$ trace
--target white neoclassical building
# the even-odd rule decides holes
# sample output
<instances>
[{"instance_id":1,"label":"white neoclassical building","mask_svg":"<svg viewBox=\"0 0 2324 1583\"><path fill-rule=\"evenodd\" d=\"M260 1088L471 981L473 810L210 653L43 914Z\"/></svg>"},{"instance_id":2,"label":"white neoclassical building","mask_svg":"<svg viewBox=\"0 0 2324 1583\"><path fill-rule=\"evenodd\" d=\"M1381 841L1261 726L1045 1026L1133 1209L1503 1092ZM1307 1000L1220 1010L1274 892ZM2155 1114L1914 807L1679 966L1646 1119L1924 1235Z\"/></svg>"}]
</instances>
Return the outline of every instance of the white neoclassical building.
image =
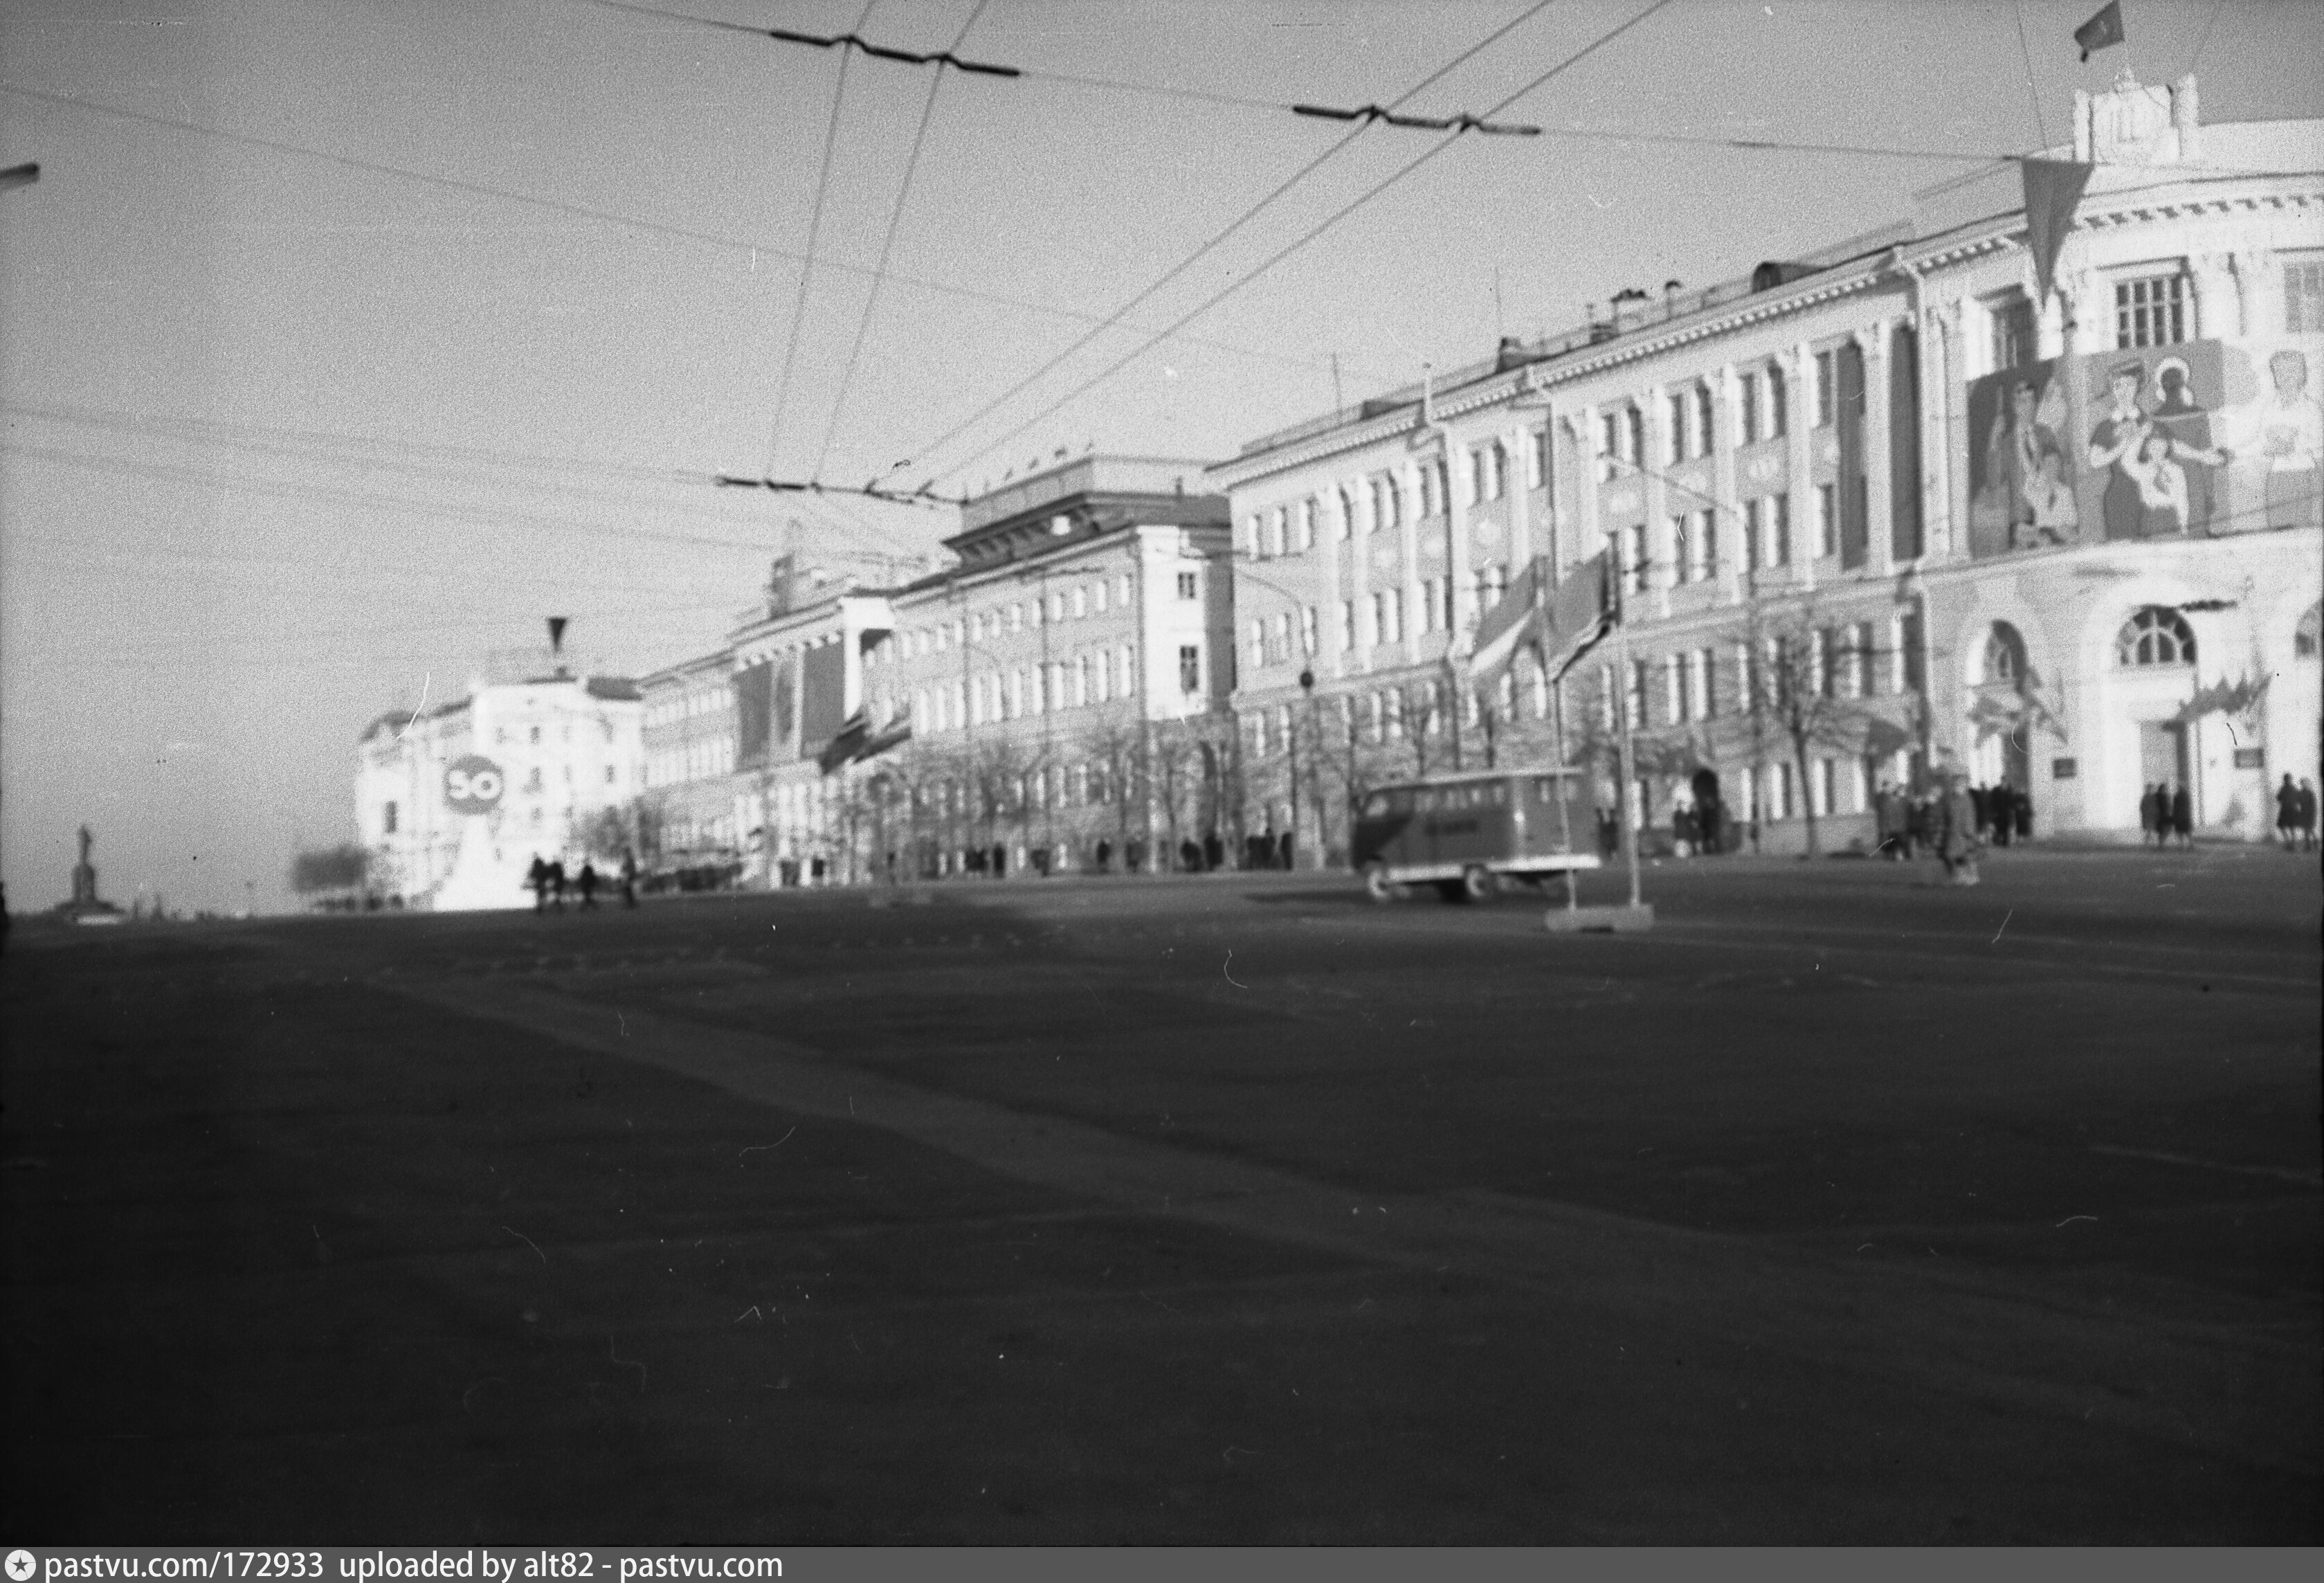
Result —
<instances>
[{"instance_id":1,"label":"white neoclassical building","mask_svg":"<svg viewBox=\"0 0 2324 1583\"><path fill-rule=\"evenodd\" d=\"M1274 816L1342 838L1345 783L1559 753L1607 764L1608 727L1627 701L1641 745L1632 814L1659 831L1675 807L1711 794L1772 850L1797 849L1812 815L1826 847L1868 838L1873 791L1951 766L2030 801L2034 832L2135 837L2146 787L2187 788L2200 829L2256 839L2273 820L2271 786L2319 773L2318 602L2324 550L2324 121L2201 125L2193 79L2162 88L2127 80L2077 103L2074 143L2051 153L2096 167L2064 239L2054 294L2038 294L2015 170L1931 192L1914 220L1707 291L1625 291L1600 322L1256 441L1211 474L1230 496L1237 537L1238 710L1248 745L1283 768ZM1567 578L1604 551L1614 559L1626 611L1622 645L1602 644L1553 690L1526 662L1480 687L1462 662L1480 613L1532 562ZM1803 704L1777 709L1774 674L1795 680Z\"/></svg>"}]
</instances>

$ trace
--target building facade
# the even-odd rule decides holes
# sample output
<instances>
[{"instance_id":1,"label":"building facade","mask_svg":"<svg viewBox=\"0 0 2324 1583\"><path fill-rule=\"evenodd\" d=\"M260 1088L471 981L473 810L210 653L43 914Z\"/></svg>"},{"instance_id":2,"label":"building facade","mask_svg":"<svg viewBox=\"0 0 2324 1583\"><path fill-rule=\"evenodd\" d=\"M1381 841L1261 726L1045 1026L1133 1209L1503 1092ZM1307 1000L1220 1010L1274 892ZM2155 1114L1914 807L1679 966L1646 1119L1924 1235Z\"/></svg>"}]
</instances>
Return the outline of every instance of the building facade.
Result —
<instances>
[{"instance_id":1,"label":"building facade","mask_svg":"<svg viewBox=\"0 0 2324 1583\"><path fill-rule=\"evenodd\" d=\"M619 813L646 788L638 685L626 678L576 675L558 670L500 683L475 678L466 697L421 713L383 715L360 739L355 789L358 838L373 856L372 888L409 906L448 910L525 904L525 876L534 858L563 861L571 871L605 844L592 838L607 812Z\"/></svg>"},{"instance_id":2,"label":"building facade","mask_svg":"<svg viewBox=\"0 0 2324 1583\"><path fill-rule=\"evenodd\" d=\"M1249 751L1280 772L1258 792L1298 827L1342 842L1349 792L1384 778L1518 758L1595 764L1610 807L1617 721L1635 721L1639 782L1622 801L1646 828L1665 830L1675 809L1714 800L1770 850L1868 842L1875 792L1949 768L2023 794L2035 831L2136 836L2142 794L2157 782L2190 790L2200 827L2258 838L2273 822L2272 783L2318 773L2319 434L2324 424L2324 123L2201 126L2191 79L2165 89L2124 82L2078 103L2075 154L2097 167L2062 246L2056 294L2039 300L2015 191L1959 186L1914 223L1695 294L1626 292L1607 321L1258 442L1211 475L1229 494L1240 542L1235 616L1248 656L1235 705ZM1534 557L1553 579L1579 574L1603 552L1611 559L1625 612L1618 642L1603 644L1552 689L1528 659L1480 684L1462 662L1479 616Z\"/></svg>"}]
</instances>

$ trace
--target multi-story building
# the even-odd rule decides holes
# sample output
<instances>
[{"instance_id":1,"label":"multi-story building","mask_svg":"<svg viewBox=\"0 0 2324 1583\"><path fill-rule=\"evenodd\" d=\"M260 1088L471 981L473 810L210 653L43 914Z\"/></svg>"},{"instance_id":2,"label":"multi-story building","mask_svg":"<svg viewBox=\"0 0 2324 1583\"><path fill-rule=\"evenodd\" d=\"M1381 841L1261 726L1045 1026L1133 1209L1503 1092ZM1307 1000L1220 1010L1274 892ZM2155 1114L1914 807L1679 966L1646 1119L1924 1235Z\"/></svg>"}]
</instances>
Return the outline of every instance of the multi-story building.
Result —
<instances>
[{"instance_id":1,"label":"multi-story building","mask_svg":"<svg viewBox=\"0 0 2324 1583\"><path fill-rule=\"evenodd\" d=\"M626 678L576 674L543 662L540 673L498 682L474 677L466 697L423 712L382 715L364 734L359 745L355 795L359 839L374 856L372 887L412 906L447 910L523 904L525 876L533 859L561 860L573 871L604 842L593 840L593 829L609 810L619 810L645 789L639 688Z\"/></svg>"},{"instance_id":2,"label":"multi-story building","mask_svg":"<svg viewBox=\"0 0 2324 1583\"><path fill-rule=\"evenodd\" d=\"M739 747L732 678L732 647L724 646L647 675L641 682L647 818L642 836L650 869L656 872L725 867L739 860L742 827L733 785Z\"/></svg>"},{"instance_id":3,"label":"multi-story building","mask_svg":"<svg viewBox=\"0 0 2324 1583\"><path fill-rule=\"evenodd\" d=\"M1829 844L1867 840L1874 791L1948 767L2024 794L2036 831L2137 832L2142 792L2157 782L2190 789L2201 827L2257 838L2273 820L2272 782L2319 771L2318 591L2324 570L2318 487L2324 394L2324 122L2200 125L2192 80L2155 89L2126 80L2079 101L2072 158L2097 167L2064 239L2056 294L2040 297L2016 192L1959 184L1912 223L1704 292L1623 292L1607 321L1259 440L1211 473L1230 495L1240 545L1235 612L1248 653L1235 704L1249 754L1277 773L1253 789L1282 818L1342 840L1350 783L1515 755L1611 763L1615 723L1627 707L1639 749L1631 816L1659 829L1676 805L1714 798L1774 850L1801 847L1814 819ZM1604 553L1612 558L1624 604L1621 633L1551 688L1528 660L1480 685L1462 662L1480 613L1536 558L1553 582Z\"/></svg>"},{"instance_id":4,"label":"multi-story building","mask_svg":"<svg viewBox=\"0 0 2324 1583\"><path fill-rule=\"evenodd\" d=\"M878 863L920 874L1065 869L1122 862L1206 838L1239 810L1226 705L1235 682L1226 502L1202 490L1202 462L1088 455L1015 482L964 505L962 532L945 542L957 563L890 595L892 629L870 645L862 681L867 730L892 734L908 722L910 747L850 773L881 788Z\"/></svg>"}]
</instances>

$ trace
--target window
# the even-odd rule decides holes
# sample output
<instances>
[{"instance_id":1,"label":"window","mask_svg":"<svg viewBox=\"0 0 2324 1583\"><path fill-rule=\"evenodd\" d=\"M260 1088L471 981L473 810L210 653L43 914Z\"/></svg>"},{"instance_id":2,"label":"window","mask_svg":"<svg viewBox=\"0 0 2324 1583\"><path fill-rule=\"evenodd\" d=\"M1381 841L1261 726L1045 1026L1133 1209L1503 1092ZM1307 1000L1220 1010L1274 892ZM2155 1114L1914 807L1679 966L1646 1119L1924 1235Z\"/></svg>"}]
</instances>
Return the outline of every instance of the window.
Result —
<instances>
[{"instance_id":1,"label":"window","mask_svg":"<svg viewBox=\"0 0 2324 1583\"><path fill-rule=\"evenodd\" d=\"M1707 720L1715 717L1717 711L1717 690L1718 672L1716 651L1706 646L1696 653L1697 693L1701 717Z\"/></svg>"},{"instance_id":2,"label":"window","mask_svg":"<svg viewBox=\"0 0 2324 1583\"><path fill-rule=\"evenodd\" d=\"M1388 591L1387 609L1390 628L1385 635L1385 641L1400 642L1405 638L1406 627L1403 590L1399 588Z\"/></svg>"},{"instance_id":3,"label":"window","mask_svg":"<svg viewBox=\"0 0 2324 1583\"><path fill-rule=\"evenodd\" d=\"M1302 608L1300 630L1302 656L1312 655L1319 646L1319 613L1316 606L1308 606Z\"/></svg>"},{"instance_id":4,"label":"window","mask_svg":"<svg viewBox=\"0 0 2324 1583\"><path fill-rule=\"evenodd\" d=\"M1440 511L1447 509L1445 504L1439 501L1436 486L1437 477L1434 467L1424 465L1420 471L1419 515L1425 517L1438 514Z\"/></svg>"},{"instance_id":5,"label":"window","mask_svg":"<svg viewBox=\"0 0 2324 1583\"><path fill-rule=\"evenodd\" d=\"M384 803L383 830L384 834L392 835L398 832L398 806L395 801L390 801Z\"/></svg>"},{"instance_id":6,"label":"window","mask_svg":"<svg viewBox=\"0 0 2324 1583\"><path fill-rule=\"evenodd\" d=\"M2324 258L2310 258L2287 261L2282 268L2285 296L2284 328L2287 334L2313 334L2324 330Z\"/></svg>"},{"instance_id":7,"label":"window","mask_svg":"<svg viewBox=\"0 0 2324 1583\"><path fill-rule=\"evenodd\" d=\"M2006 623L1996 623L1990 630L1983 651L1981 680L1983 683L2015 687L2026 677L2027 666L2024 641L2015 627Z\"/></svg>"},{"instance_id":8,"label":"window","mask_svg":"<svg viewBox=\"0 0 2324 1583\"><path fill-rule=\"evenodd\" d=\"M2126 667L2191 665L2196 662L2196 640L2185 619L2176 610L2150 605L2138 610L2118 633L2116 646L2117 663Z\"/></svg>"},{"instance_id":9,"label":"window","mask_svg":"<svg viewBox=\"0 0 2324 1583\"><path fill-rule=\"evenodd\" d=\"M1698 385L1693 392L1695 412L1694 432L1696 455L1710 455L1715 448L1716 421L1716 398L1710 385Z\"/></svg>"},{"instance_id":10,"label":"window","mask_svg":"<svg viewBox=\"0 0 2324 1583\"><path fill-rule=\"evenodd\" d=\"M1759 439L1760 411L1759 381L1756 374L1747 371L1738 375L1738 439L1739 443L1749 443Z\"/></svg>"},{"instance_id":11,"label":"window","mask_svg":"<svg viewBox=\"0 0 2324 1583\"><path fill-rule=\"evenodd\" d=\"M1247 558L1255 560L1263 558L1264 552L1260 518L1256 514L1247 519L1244 552Z\"/></svg>"},{"instance_id":12,"label":"window","mask_svg":"<svg viewBox=\"0 0 2324 1583\"><path fill-rule=\"evenodd\" d=\"M1177 596L1180 600L1196 600L1199 597L1198 573L1191 571L1180 571L1176 577Z\"/></svg>"},{"instance_id":13,"label":"window","mask_svg":"<svg viewBox=\"0 0 2324 1583\"><path fill-rule=\"evenodd\" d=\"M1092 701L1091 661L1087 655L1077 656L1074 664L1074 704L1083 706Z\"/></svg>"},{"instance_id":14,"label":"window","mask_svg":"<svg viewBox=\"0 0 2324 1583\"><path fill-rule=\"evenodd\" d=\"M1633 405L1624 409L1624 458L1635 467L1643 465L1646 453L1644 409Z\"/></svg>"},{"instance_id":15,"label":"window","mask_svg":"<svg viewBox=\"0 0 2324 1583\"><path fill-rule=\"evenodd\" d=\"M1423 579L1421 587L1422 629L1425 634L1436 630L1435 613L1438 608L1437 585L1434 579Z\"/></svg>"},{"instance_id":16,"label":"window","mask_svg":"<svg viewBox=\"0 0 2324 1583\"><path fill-rule=\"evenodd\" d=\"M1814 360L1815 403L1815 423L1817 427L1830 426L1834 422L1835 403L1835 355L1831 350L1816 353Z\"/></svg>"},{"instance_id":17,"label":"window","mask_svg":"<svg viewBox=\"0 0 2324 1583\"><path fill-rule=\"evenodd\" d=\"M1472 504L1480 504L1488 498L1488 465L1483 447L1471 449L1469 454L1470 468L1470 499Z\"/></svg>"},{"instance_id":18,"label":"window","mask_svg":"<svg viewBox=\"0 0 2324 1583\"><path fill-rule=\"evenodd\" d=\"M1545 428L1533 430L1528 434L1526 486L1530 489L1539 489L1545 486L1549 473L1548 457L1549 433Z\"/></svg>"},{"instance_id":19,"label":"window","mask_svg":"<svg viewBox=\"0 0 2324 1583\"><path fill-rule=\"evenodd\" d=\"M1990 306L1992 371L1997 372L2015 368L2037 360L2036 323L2034 304L2020 293Z\"/></svg>"},{"instance_id":20,"label":"window","mask_svg":"<svg viewBox=\"0 0 2324 1583\"><path fill-rule=\"evenodd\" d=\"M1646 710L1650 662L1644 660L1636 660L1631 662L1628 691L1628 725L1633 729L1644 729L1649 725Z\"/></svg>"},{"instance_id":21,"label":"window","mask_svg":"<svg viewBox=\"0 0 2324 1583\"><path fill-rule=\"evenodd\" d=\"M1491 498L1498 500L1507 495L1508 459L1507 449L1500 442L1495 441L1489 448L1489 481L1491 487Z\"/></svg>"},{"instance_id":22,"label":"window","mask_svg":"<svg viewBox=\"0 0 2324 1583\"><path fill-rule=\"evenodd\" d=\"M1201 658L1199 645L1181 645L1178 651L1179 681L1182 692L1188 694L1199 693L1201 690Z\"/></svg>"},{"instance_id":23,"label":"window","mask_svg":"<svg viewBox=\"0 0 2324 1583\"><path fill-rule=\"evenodd\" d=\"M1775 566L1788 566L1792 559L1792 551L1787 495L1779 494L1766 497L1770 539L1770 564Z\"/></svg>"},{"instance_id":24,"label":"window","mask_svg":"<svg viewBox=\"0 0 2324 1583\"><path fill-rule=\"evenodd\" d=\"M529 740L531 745L538 745L540 741L540 728L538 725L529 728Z\"/></svg>"},{"instance_id":25,"label":"window","mask_svg":"<svg viewBox=\"0 0 2324 1583\"><path fill-rule=\"evenodd\" d=\"M2115 287L2116 344L2120 349L2176 343L2184 339L2185 276L2175 271L2170 273L2116 282Z\"/></svg>"},{"instance_id":26,"label":"window","mask_svg":"<svg viewBox=\"0 0 2324 1583\"><path fill-rule=\"evenodd\" d=\"M1274 619L1274 659L1278 663L1287 662L1290 657L1290 616L1286 613L1278 613Z\"/></svg>"},{"instance_id":27,"label":"window","mask_svg":"<svg viewBox=\"0 0 2324 1583\"><path fill-rule=\"evenodd\" d=\"M1376 646L1386 641L1385 596L1378 591L1369 596L1366 606L1366 623L1364 635L1364 646L1368 648Z\"/></svg>"},{"instance_id":28,"label":"window","mask_svg":"<svg viewBox=\"0 0 2324 1583\"><path fill-rule=\"evenodd\" d=\"M1821 558L1834 558L1839 552L1839 524L1837 514L1836 485L1827 483L1817 486L1816 499L1817 554Z\"/></svg>"},{"instance_id":29,"label":"window","mask_svg":"<svg viewBox=\"0 0 2324 1583\"><path fill-rule=\"evenodd\" d=\"M1296 549L1303 552L1313 550L1315 542L1315 526L1316 503L1312 497L1300 502L1297 508L1297 530Z\"/></svg>"},{"instance_id":30,"label":"window","mask_svg":"<svg viewBox=\"0 0 2324 1583\"><path fill-rule=\"evenodd\" d=\"M1672 463L1683 462L1689 457L1688 435L1690 403L1685 393L1674 393L1668 399L1668 460Z\"/></svg>"},{"instance_id":31,"label":"window","mask_svg":"<svg viewBox=\"0 0 2324 1583\"><path fill-rule=\"evenodd\" d=\"M1342 600L1341 606L1340 634L1340 647L1342 652L1351 651L1356 647L1356 606L1354 600Z\"/></svg>"},{"instance_id":32,"label":"window","mask_svg":"<svg viewBox=\"0 0 2324 1583\"><path fill-rule=\"evenodd\" d=\"M1338 537L1342 542L1351 537L1355 514L1355 498L1344 488L1336 493L1339 507Z\"/></svg>"},{"instance_id":33,"label":"window","mask_svg":"<svg viewBox=\"0 0 2324 1583\"><path fill-rule=\"evenodd\" d=\"M1609 412L1602 414L1599 452L1599 477L1601 481L1610 481L1618 474L1618 463L1621 450L1621 420L1618 412Z\"/></svg>"},{"instance_id":34,"label":"window","mask_svg":"<svg viewBox=\"0 0 2324 1583\"><path fill-rule=\"evenodd\" d=\"M1766 371L1765 437L1775 438L1784 436L1788 430L1786 382L1781 366L1770 366Z\"/></svg>"},{"instance_id":35,"label":"window","mask_svg":"<svg viewBox=\"0 0 2324 1583\"><path fill-rule=\"evenodd\" d=\"M1628 536L1628 558L1629 585L1634 592L1645 592L1651 585L1651 566L1647 524L1641 521L1630 527Z\"/></svg>"},{"instance_id":36,"label":"window","mask_svg":"<svg viewBox=\"0 0 2324 1583\"><path fill-rule=\"evenodd\" d=\"M608 784L613 784L616 781L616 768L612 765L606 765L604 769L604 782Z\"/></svg>"},{"instance_id":37,"label":"window","mask_svg":"<svg viewBox=\"0 0 2324 1583\"><path fill-rule=\"evenodd\" d=\"M1072 615L1076 619L1085 618L1089 612L1087 588L1083 586L1076 586L1071 592Z\"/></svg>"},{"instance_id":38,"label":"window","mask_svg":"<svg viewBox=\"0 0 2324 1583\"><path fill-rule=\"evenodd\" d=\"M1255 670L1265 662L1265 623L1259 619L1254 619L1250 624L1249 637L1250 662Z\"/></svg>"},{"instance_id":39,"label":"window","mask_svg":"<svg viewBox=\"0 0 2324 1583\"><path fill-rule=\"evenodd\" d=\"M1677 581L1692 582L1700 576L1700 546L1691 531L1692 518L1684 514L1670 518L1672 558L1677 571Z\"/></svg>"}]
</instances>

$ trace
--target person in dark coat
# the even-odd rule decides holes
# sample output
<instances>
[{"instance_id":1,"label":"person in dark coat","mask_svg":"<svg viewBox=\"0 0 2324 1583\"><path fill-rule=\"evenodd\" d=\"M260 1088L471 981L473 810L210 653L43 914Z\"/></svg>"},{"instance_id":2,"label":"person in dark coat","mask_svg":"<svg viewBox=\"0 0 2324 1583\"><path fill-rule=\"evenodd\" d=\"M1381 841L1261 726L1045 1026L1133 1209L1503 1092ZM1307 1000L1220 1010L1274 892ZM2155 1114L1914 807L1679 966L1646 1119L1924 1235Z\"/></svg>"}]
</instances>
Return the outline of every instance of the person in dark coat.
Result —
<instances>
[{"instance_id":1,"label":"person in dark coat","mask_svg":"<svg viewBox=\"0 0 2324 1583\"><path fill-rule=\"evenodd\" d=\"M2012 798L2012 813L2015 838L2021 841L2031 838L2033 824L2033 803L2029 791L2021 788L2014 791Z\"/></svg>"},{"instance_id":2,"label":"person in dark coat","mask_svg":"<svg viewBox=\"0 0 2324 1583\"><path fill-rule=\"evenodd\" d=\"M2182 782L2172 794L2170 804L2171 829L2177 836L2182 847L2191 848L2191 836L2194 826L2193 806L2190 789Z\"/></svg>"},{"instance_id":3,"label":"person in dark coat","mask_svg":"<svg viewBox=\"0 0 2324 1583\"><path fill-rule=\"evenodd\" d=\"M558 911L564 911L564 899L567 884L567 877L561 859L554 860L549 865L547 878L554 908Z\"/></svg>"},{"instance_id":4,"label":"person in dark coat","mask_svg":"<svg viewBox=\"0 0 2324 1583\"><path fill-rule=\"evenodd\" d=\"M1937 852L1950 884L1967 886L1979 883L1977 864L1978 842L1977 809L1968 788L1960 779L1950 781L1937 805Z\"/></svg>"},{"instance_id":5,"label":"person in dark coat","mask_svg":"<svg viewBox=\"0 0 2324 1583\"><path fill-rule=\"evenodd\" d=\"M591 910L596 907L595 892L600 879L593 863L585 858L577 881L581 900L581 905L584 910Z\"/></svg>"},{"instance_id":6,"label":"person in dark coat","mask_svg":"<svg viewBox=\"0 0 2324 1583\"><path fill-rule=\"evenodd\" d=\"M1103 873L1108 872L1111 852L1110 840L1101 838L1096 844L1093 854L1094 865L1097 872Z\"/></svg>"},{"instance_id":7,"label":"person in dark coat","mask_svg":"<svg viewBox=\"0 0 2324 1583\"><path fill-rule=\"evenodd\" d=\"M547 906L549 889L549 869L543 860L536 853L528 870L527 886L534 892L536 914L544 912Z\"/></svg>"},{"instance_id":8,"label":"person in dark coat","mask_svg":"<svg viewBox=\"0 0 2324 1583\"><path fill-rule=\"evenodd\" d=\"M2319 810L2318 794L2313 785L2303 777L2300 788L2299 825L2302 850L2314 853L2318 848L2318 822Z\"/></svg>"},{"instance_id":9,"label":"person in dark coat","mask_svg":"<svg viewBox=\"0 0 2324 1583\"><path fill-rule=\"evenodd\" d=\"M1203 849L1192 838L1182 838L1179 856L1185 872L1193 873L1201 872L1203 866Z\"/></svg>"},{"instance_id":10,"label":"person in dark coat","mask_svg":"<svg viewBox=\"0 0 2324 1583\"><path fill-rule=\"evenodd\" d=\"M1205 870L1213 871L1222 868L1225 859L1225 846L1218 832L1214 829L1207 834L1203 846L1203 866Z\"/></svg>"},{"instance_id":11,"label":"person in dark coat","mask_svg":"<svg viewBox=\"0 0 2324 1583\"><path fill-rule=\"evenodd\" d=\"M2153 783L2148 783L2140 801L2140 819L2142 830L2142 845L2157 842L2161 838L2165 820L2164 808L2161 799L2161 788Z\"/></svg>"},{"instance_id":12,"label":"person in dark coat","mask_svg":"<svg viewBox=\"0 0 2324 1583\"><path fill-rule=\"evenodd\" d=\"M2298 832L2300 828L2301 795L2291 775L2286 772L2275 794L2277 808L2276 827L2280 842L2286 850L2292 850L2298 843Z\"/></svg>"},{"instance_id":13,"label":"person in dark coat","mask_svg":"<svg viewBox=\"0 0 2324 1583\"><path fill-rule=\"evenodd\" d=\"M636 884L638 869L633 852L624 848L620 873L620 882L624 909L634 909L638 904ZM891 852L890 862L892 869L893 856Z\"/></svg>"}]
</instances>

